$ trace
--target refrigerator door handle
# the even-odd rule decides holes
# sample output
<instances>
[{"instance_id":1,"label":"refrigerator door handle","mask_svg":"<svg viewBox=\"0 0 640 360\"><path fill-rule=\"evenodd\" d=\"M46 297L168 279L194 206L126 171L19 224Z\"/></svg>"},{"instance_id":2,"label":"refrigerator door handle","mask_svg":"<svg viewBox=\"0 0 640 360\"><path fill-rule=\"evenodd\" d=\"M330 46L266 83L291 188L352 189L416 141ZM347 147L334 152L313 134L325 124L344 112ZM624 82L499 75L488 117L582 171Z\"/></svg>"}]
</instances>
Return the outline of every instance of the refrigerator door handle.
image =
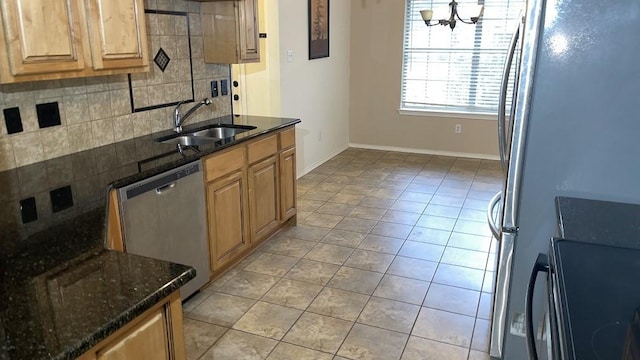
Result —
<instances>
[{"instance_id":1,"label":"refrigerator door handle","mask_svg":"<svg viewBox=\"0 0 640 360\"><path fill-rule=\"evenodd\" d=\"M489 353L492 358L503 359L503 354L505 337L508 332L507 323L508 310L507 309L513 260L514 248L516 233L502 232L498 255L498 265L495 282L496 286L494 294L495 298L492 319L490 345Z\"/></svg>"},{"instance_id":2,"label":"refrigerator door handle","mask_svg":"<svg viewBox=\"0 0 640 360\"><path fill-rule=\"evenodd\" d=\"M508 167L507 162L506 114L506 101L508 89L509 75L517 47L520 32L521 22L518 22L518 25L511 39L507 56L503 69L498 111L498 129L499 149L501 164L503 169L506 173Z\"/></svg>"},{"instance_id":3,"label":"refrigerator door handle","mask_svg":"<svg viewBox=\"0 0 640 360\"><path fill-rule=\"evenodd\" d=\"M500 242L500 235L501 227L496 223L501 215L494 216L496 206L501 203L502 197L502 191L499 191L490 201L487 210L487 220L492 233L495 238Z\"/></svg>"},{"instance_id":4,"label":"refrigerator door handle","mask_svg":"<svg viewBox=\"0 0 640 360\"><path fill-rule=\"evenodd\" d=\"M527 289L525 303L525 313L526 337L529 359L532 360L538 360L538 357L536 348L533 321L533 297L537 276L539 272L549 272L549 264L547 256L548 255L540 253L538 256L534 264L530 277Z\"/></svg>"}]
</instances>

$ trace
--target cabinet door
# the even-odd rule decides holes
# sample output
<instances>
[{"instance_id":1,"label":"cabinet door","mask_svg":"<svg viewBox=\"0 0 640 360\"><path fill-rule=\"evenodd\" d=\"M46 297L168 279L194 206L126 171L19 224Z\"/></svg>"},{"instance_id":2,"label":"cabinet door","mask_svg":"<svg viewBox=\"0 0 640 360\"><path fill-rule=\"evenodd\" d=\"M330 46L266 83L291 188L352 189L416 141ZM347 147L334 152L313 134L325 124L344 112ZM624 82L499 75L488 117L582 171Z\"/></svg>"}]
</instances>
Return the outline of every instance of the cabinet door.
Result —
<instances>
[{"instance_id":1,"label":"cabinet door","mask_svg":"<svg viewBox=\"0 0 640 360\"><path fill-rule=\"evenodd\" d=\"M240 37L239 41L240 45L240 63L251 62L260 62L258 23L258 9L257 0L241 0L239 8L239 26L238 33Z\"/></svg>"},{"instance_id":2,"label":"cabinet door","mask_svg":"<svg viewBox=\"0 0 640 360\"><path fill-rule=\"evenodd\" d=\"M165 327L166 321L163 310L159 308L158 312L143 324L112 344L97 353L97 360L128 360L126 359L156 360L169 359L169 355L167 331Z\"/></svg>"},{"instance_id":3,"label":"cabinet door","mask_svg":"<svg viewBox=\"0 0 640 360\"><path fill-rule=\"evenodd\" d=\"M4 64L13 76L20 75L56 73L81 70L85 68L84 50L82 40L84 18L80 0L2 0L2 19L4 26L0 31L4 31L4 39L0 42L6 49L0 49L8 55L8 64Z\"/></svg>"},{"instance_id":4,"label":"cabinet door","mask_svg":"<svg viewBox=\"0 0 640 360\"><path fill-rule=\"evenodd\" d=\"M245 178L242 170L223 178L207 184L207 208L211 258L211 267L212 272L234 259L235 255L246 249L249 243L245 224L246 213L245 184Z\"/></svg>"},{"instance_id":5,"label":"cabinet door","mask_svg":"<svg viewBox=\"0 0 640 360\"><path fill-rule=\"evenodd\" d=\"M93 67L96 70L120 68L127 68L147 66L149 61L144 9L143 0L85 0L87 9L89 34Z\"/></svg>"},{"instance_id":6,"label":"cabinet door","mask_svg":"<svg viewBox=\"0 0 640 360\"><path fill-rule=\"evenodd\" d=\"M280 199L281 223L289 219L296 214L296 163L295 148L291 148L280 153Z\"/></svg>"},{"instance_id":7,"label":"cabinet door","mask_svg":"<svg viewBox=\"0 0 640 360\"><path fill-rule=\"evenodd\" d=\"M260 61L259 50L258 17L257 0L238 0L236 1L222 1L202 2L201 7L201 17L204 46L204 58L206 63L236 64Z\"/></svg>"},{"instance_id":8,"label":"cabinet door","mask_svg":"<svg viewBox=\"0 0 640 360\"><path fill-rule=\"evenodd\" d=\"M262 240L278 227L279 223L279 204L278 171L277 160L276 156L272 156L250 167L248 171L249 181L249 203L251 234L251 241L256 242Z\"/></svg>"}]
</instances>

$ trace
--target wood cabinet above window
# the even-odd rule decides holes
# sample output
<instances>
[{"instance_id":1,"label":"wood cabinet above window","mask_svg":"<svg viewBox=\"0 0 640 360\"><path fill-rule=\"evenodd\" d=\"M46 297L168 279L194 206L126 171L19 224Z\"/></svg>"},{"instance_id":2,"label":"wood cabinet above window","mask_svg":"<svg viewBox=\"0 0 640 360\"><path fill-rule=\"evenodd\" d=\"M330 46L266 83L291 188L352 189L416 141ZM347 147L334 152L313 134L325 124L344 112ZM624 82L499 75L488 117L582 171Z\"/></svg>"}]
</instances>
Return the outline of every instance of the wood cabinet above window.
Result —
<instances>
[{"instance_id":1,"label":"wood cabinet above window","mask_svg":"<svg viewBox=\"0 0 640 360\"><path fill-rule=\"evenodd\" d=\"M105 75L145 71L149 71L149 54L146 30L143 0L0 0L1 9L0 44L0 83L7 83Z\"/></svg>"},{"instance_id":2,"label":"wood cabinet above window","mask_svg":"<svg viewBox=\"0 0 640 360\"><path fill-rule=\"evenodd\" d=\"M204 46L204 58L206 63L231 64L251 63L260 61L258 25L258 9L257 0L227 0L203 2L201 6L201 16Z\"/></svg>"}]
</instances>

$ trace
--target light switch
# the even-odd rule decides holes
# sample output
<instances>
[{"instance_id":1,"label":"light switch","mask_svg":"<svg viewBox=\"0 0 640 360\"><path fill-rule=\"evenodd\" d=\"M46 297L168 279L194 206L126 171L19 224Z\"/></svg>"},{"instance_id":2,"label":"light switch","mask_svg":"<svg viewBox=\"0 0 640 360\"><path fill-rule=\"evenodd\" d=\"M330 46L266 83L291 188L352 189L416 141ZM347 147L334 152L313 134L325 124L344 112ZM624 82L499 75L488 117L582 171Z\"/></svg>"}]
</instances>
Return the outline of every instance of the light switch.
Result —
<instances>
[{"instance_id":1,"label":"light switch","mask_svg":"<svg viewBox=\"0 0 640 360\"><path fill-rule=\"evenodd\" d=\"M222 79L224 80L220 80L221 94L223 96L229 95L228 94L228 83L226 79Z\"/></svg>"},{"instance_id":2,"label":"light switch","mask_svg":"<svg viewBox=\"0 0 640 360\"><path fill-rule=\"evenodd\" d=\"M287 50L287 62L293 62L293 51L291 50Z\"/></svg>"}]
</instances>

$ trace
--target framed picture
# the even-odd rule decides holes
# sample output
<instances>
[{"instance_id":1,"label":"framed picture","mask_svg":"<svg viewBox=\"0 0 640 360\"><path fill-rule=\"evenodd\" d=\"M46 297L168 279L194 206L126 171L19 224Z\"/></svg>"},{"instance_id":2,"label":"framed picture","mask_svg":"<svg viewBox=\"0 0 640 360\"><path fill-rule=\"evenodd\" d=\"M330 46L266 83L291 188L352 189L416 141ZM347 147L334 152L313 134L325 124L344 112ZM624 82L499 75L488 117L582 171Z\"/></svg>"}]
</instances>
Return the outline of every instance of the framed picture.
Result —
<instances>
[{"instance_id":1,"label":"framed picture","mask_svg":"<svg viewBox=\"0 0 640 360\"><path fill-rule=\"evenodd\" d=\"M308 23L309 47L309 60L313 59L329 57L329 0L308 0L308 7L309 19Z\"/></svg>"}]
</instances>

